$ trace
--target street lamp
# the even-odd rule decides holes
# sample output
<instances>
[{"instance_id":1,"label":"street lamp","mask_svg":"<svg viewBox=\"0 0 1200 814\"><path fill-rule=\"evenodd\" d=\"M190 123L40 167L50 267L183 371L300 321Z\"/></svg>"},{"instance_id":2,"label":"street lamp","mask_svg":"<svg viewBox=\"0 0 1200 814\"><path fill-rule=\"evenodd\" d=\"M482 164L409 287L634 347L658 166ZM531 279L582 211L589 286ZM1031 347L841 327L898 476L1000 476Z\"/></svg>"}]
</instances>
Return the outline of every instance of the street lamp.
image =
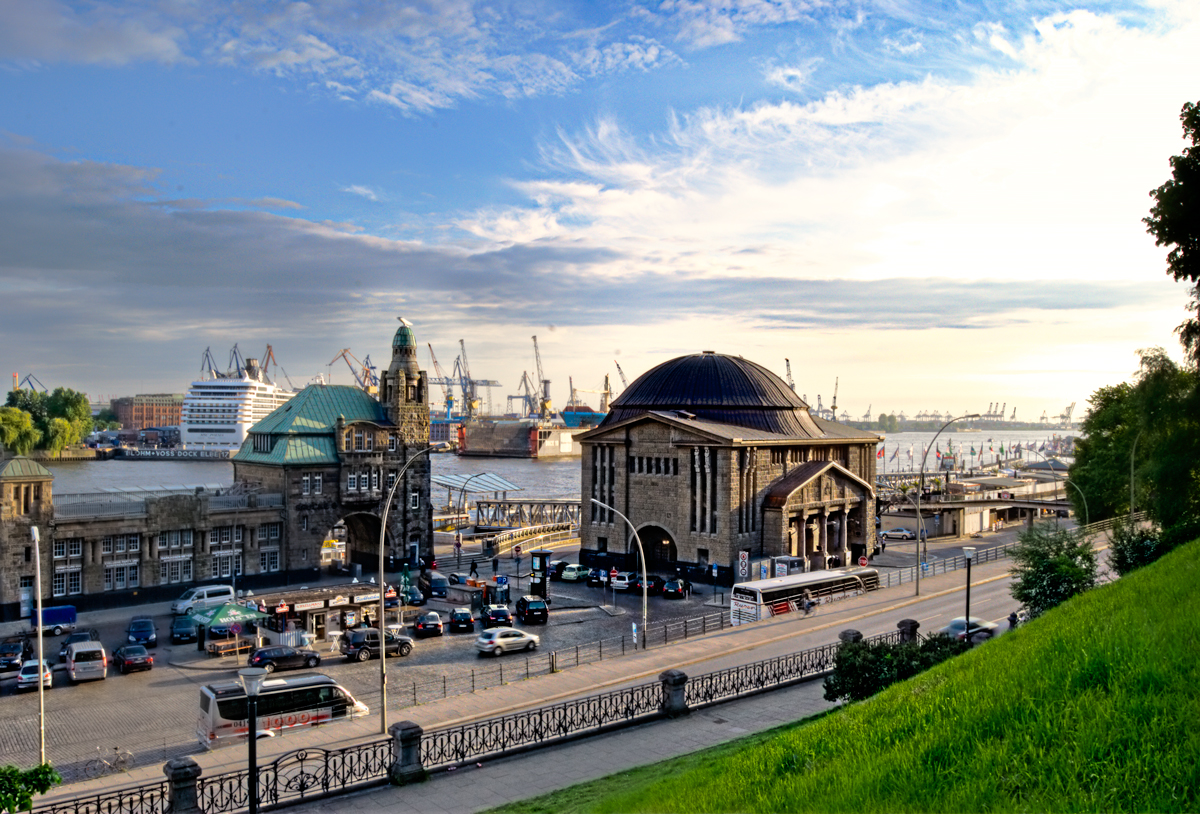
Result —
<instances>
[{"instance_id":1,"label":"street lamp","mask_svg":"<svg viewBox=\"0 0 1200 814\"><path fill-rule=\"evenodd\" d=\"M469 510L467 512L465 501L465 495L467 487L472 480L486 475L489 473L484 472L470 475L464 482L460 490L460 498L459 502L463 507L462 511L467 514L468 524L470 520ZM456 546L456 567L461 569L461 534L456 540L458 544Z\"/></svg>"},{"instance_id":2,"label":"street lamp","mask_svg":"<svg viewBox=\"0 0 1200 814\"><path fill-rule=\"evenodd\" d=\"M34 550L36 597L36 615L38 674L39 729L40 765L46 765L44 683L42 673L44 663L42 626L44 622L42 592L40 546L40 533L38 527L32 525L31 534Z\"/></svg>"},{"instance_id":3,"label":"street lamp","mask_svg":"<svg viewBox=\"0 0 1200 814\"><path fill-rule=\"evenodd\" d=\"M648 611L648 580L646 568L646 560L643 547L636 529L628 518L614 508L592 497L591 502L611 511L621 518L629 527L632 532L639 551L642 569L643 598L642 607L642 641L645 643Z\"/></svg>"},{"instance_id":4,"label":"street lamp","mask_svg":"<svg viewBox=\"0 0 1200 814\"><path fill-rule=\"evenodd\" d=\"M928 453L928 446L933 446L938 436L952 423L963 420L973 420L981 418L979 414L968 414L951 419L944 423L926 447L922 457L916 501L916 507L918 534L915 544L916 554L916 586L915 591L916 595L920 595L920 577L922 565L924 561L921 550L921 539L924 526L920 509L920 497L923 489L925 469Z\"/></svg>"},{"instance_id":5,"label":"street lamp","mask_svg":"<svg viewBox=\"0 0 1200 814\"><path fill-rule=\"evenodd\" d=\"M398 472L384 501L382 510L378 551L380 584L379 595L378 629L380 648L380 672L381 694L380 704L381 722L381 734L387 734L387 690L386 661L387 655L385 617L386 586L385 573L385 550L388 512L395 493L400 484L407 469L421 457L436 451L442 451L450 448L449 442L440 442L428 446L412 455Z\"/></svg>"},{"instance_id":6,"label":"street lamp","mask_svg":"<svg viewBox=\"0 0 1200 814\"><path fill-rule=\"evenodd\" d=\"M1059 482L1069 485L1076 489L1082 500L1084 505L1084 521L1083 526L1087 526L1090 513L1087 504L1086 497L1080 487L1068 478L1062 478ZM1053 466L1054 460L1036 450L1029 449L1028 451L1038 455L1050 465L1050 471L1057 479L1057 474ZM1055 513L1056 530L1059 526L1057 509ZM1057 497L1057 488L1055 494Z\"/></svg>"},{"instance_id":7,"label":"street lamp","mask_svg":"<svg viewBox=\"0 0 1200 814\"><path fill-rule=\"evenodd\" d=\"M257 742L257 700L263 684L270 672L264 668L249 667L239 670L238 676L246 694L248 726L248 814L258 814Z\"/></svg>"},{"instance_id":8,"label":"street lamp","mask_svg":"<svg viewBox=\"0 0 1200 814\"><path fill-rule=\"evenodd\" d=\"M970 616L969 612L970 606L971 568L972 562L976 551L975 547L966 546L962 549L966 564L966 606L965 611L966 615L964 628L967 642L970 643L971 634L970 625Z\"/></svg>"},{"instance_id":9,"label":"street lamp","mask_svg":"<svg viewBox=\"0 0 1200 814\"><path fill-rule=\"evenodd\" d=\"M1134 524L1134 507L1135 501L1134 480L1135 476L1134 469L1134 463L1137 443L1140 439L1143 429L1139 429L1132 446L1130 456L1130 528L1132 532Z\"/></svg>"}]
</instances>

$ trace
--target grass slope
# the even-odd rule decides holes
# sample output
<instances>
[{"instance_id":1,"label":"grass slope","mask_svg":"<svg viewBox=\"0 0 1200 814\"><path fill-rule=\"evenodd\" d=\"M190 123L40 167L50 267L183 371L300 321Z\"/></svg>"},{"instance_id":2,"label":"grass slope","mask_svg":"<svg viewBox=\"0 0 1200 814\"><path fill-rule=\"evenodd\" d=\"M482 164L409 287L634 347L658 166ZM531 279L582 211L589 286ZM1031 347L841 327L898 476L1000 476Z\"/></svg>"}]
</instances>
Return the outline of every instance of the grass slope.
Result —
<instances>
[{"instance_id":1,"label":"grass slope","mask_svg":"<svg viewBox=\"0 0 1200 814\"><path fill-rule=\"evenodd\" d=\"M794 724L714 748L496 809L504 814L548 812L926 812L1026 811L1047 812L1200 812L1200 544L1199 540L1118 581L1082 595L1028 625L867 700L813 720Z\"/></svg>"}]
</instances>

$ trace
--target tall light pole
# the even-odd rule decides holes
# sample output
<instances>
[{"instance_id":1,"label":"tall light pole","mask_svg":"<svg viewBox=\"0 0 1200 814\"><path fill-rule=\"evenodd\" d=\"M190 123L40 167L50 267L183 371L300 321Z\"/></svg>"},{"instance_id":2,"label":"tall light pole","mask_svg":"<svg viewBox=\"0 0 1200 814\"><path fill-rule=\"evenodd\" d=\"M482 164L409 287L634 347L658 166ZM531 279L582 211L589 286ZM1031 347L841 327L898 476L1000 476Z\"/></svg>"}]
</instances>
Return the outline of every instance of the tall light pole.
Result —
<instances>
[{"instance_id":1,"label":"tall light pole","mask_svg":"<svg viewBox=\"0 0 1200 814\"><path fill-rule=\"evenodd\" d=\"M400 484L407 469L420 458L433 452L448 449L450 445L447 441L428 446L412 455L397 473L394 481L384 501L382 510L378 552L380 585L379 590L378 630L380 647L380 677L381 693L380 706L381 734L387 734L387 686L386 663L387 653L385 619L385 598L386 592L385 567L385 550L388 513L395 493Z\"/></svg>"},{"instance_id":2,"label":"tall light pole","mask_svg":"<svg viewBox=\"0 0 1200 814\"><path fill-rule=\"evenodd\" d=\"M38 668L39 731L40 765L46 765L44 683L42 673L44 661L43 646L43 609L40 546L40 533L38 527L32 525L31 534L34 551L35 570L37 650Z\"/></svg>"},{"instance_id":3,"label":"tall light pole","mask_svg":"<svg viewBox=\"0 0 1200 814\"><path fill-rule=\"evenodd\" d=\"M1135 498L1134 481L1135 475L1134 466L1136 447L1144 428L1139 430L1132 446L1130 456L1130 529L1132 532L1134 521L1134 512Z\"/></svg>"},{"instance_id":4,"label":"tall light pole","mask_svg":"<svg viewBox=\"0 0 1200 814\"><path fill-rule=\"evenodd\" d=\"M964 629L966 637L967 643L970 644L971 633L970 626L970 617L969 613L970 605L971 573L971 567L976 548L968 546L962 549L964 557L966 561L966 573L965 624Z\"/></svg>"},{"instance_id":5,"label":"tall light pole","mask_svg":"<svg viewBox=\"0 0 1200 814\"><path fill-rule=\"evenodd\" d=\"M922 459L916 501L917 527L917 539L915 543L916 555L916 586L915 591L916 595L920 595L920 577L923 560L921 550L921 538L924 527L920 507L920 497L923 490L924 476L928 453L928 446L926 446ZM950 419L943 424L928 445L934 445L937 438L950 424L963 420L974 420L980 418L979 414L969 414Z\"/></svg>"},{"instance_id":6,"label":"tall light pole","mask_svg":"<svg viewBox=\"0 0 1200 814\"><path fill-rule=\"evenodd\" d=\"M1059 481L1076 489L1082 500L1084 505L1084 526L1088 526L1088 519L1090 514L1085 495L1079 486L1068 478L1063 478ZM1054 460L1045 455L1038 450L1025 450L1038 455L1050 465L1050 470L1051 474L1057 476L1053 466ZM1056 510L1056 529L1058 526L1058 514Z\"/></svg>"},{"instance_id":7,"label":"tall light pole","mask_svg":"<svg viewBox=\"0 0 1200 814\"><path fill-rule=\"evenodd\" d=\"M257 753L257 701L263 682L270 673L264 668L249 667L239 670L238 676L246 695L247 706L248 730L248 814L258 814L259 797L258 792Z\"/></svg>"},{"instance_id":8,"label":"tall light pole","mask_svg":"<svg viewBox=\"0 0 1200 814\"><path fill-rule=\"evenodd\" d=\"M636 529L628 518L614 508L600 501L593 498L591 502L611 511L621 518L629 527L637 544L642 567L643 602L642 603L642 641L645 642L648 611L648 580L644 550Z\"/></svg>"}]
</instances>

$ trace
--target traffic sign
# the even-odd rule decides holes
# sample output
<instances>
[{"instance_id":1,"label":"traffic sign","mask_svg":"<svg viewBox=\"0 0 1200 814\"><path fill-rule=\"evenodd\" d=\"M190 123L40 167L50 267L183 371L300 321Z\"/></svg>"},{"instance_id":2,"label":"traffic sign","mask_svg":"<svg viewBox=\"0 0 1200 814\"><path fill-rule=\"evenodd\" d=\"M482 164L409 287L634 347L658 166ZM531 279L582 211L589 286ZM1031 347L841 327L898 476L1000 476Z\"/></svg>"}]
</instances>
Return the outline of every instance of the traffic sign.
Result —
<instances>
[{"instance_id":1,"label":"traffic sign","mask_svg":"<svg viewBox=\"0 0 1200 814\"><path fill-rule=\"evenodd\" d=\"M515 547L514 545L514 552L518 558L521 554L522 549L520 545L516 545Z\"/></svg>"},{"instance_id":2,"label":"traffic sign","mask_svg":"<svg viewBox=\"0 0 1200 814\"><path fill-rule=\"evenodd\" d=\"M236 622L230 625L230 632L235 636L240 634L242 630L242 625Z\"/></svg>"},{"instance_id":3,"label":"traffic sign","mask_svg":"<svg viewBox=\"0 0 1200 814\"><path fill-rule=\"evenodd\" d=\"M497 575L495 578L497 585L505 585L508 583L508 579L506 575Z\"/></svg>"},{"instance_id":4,"label":"traffic sign","mask_svg":"<svg viewBox=\"0 0 1200 814\"><path fill-rule=\"evenodd\" d=\"M860 556L858 562L859 566L866 567L868 564L868 558L865 556Z\"/></svg>"},{"instance_id":5,"label":"traffic sign","mask_svg":"<svg viewBox=\"0 0 1200 814\"><path fill-rule=\"evenodd\" d=\"M462 544L461 540L456 540L454 546L456 550L461 550L462 546Z\"/></svg>"},{"instance_id":6,"label":"traffic sign","mask_svg":"<svg viewBox=\"0 0 1200 814\"><path fill-rule=\"evenodd\" d=\"M614 578L619 574L618 570L614 567L610 570L609 574L610 578Z\"/></svg>"}]
</instances>

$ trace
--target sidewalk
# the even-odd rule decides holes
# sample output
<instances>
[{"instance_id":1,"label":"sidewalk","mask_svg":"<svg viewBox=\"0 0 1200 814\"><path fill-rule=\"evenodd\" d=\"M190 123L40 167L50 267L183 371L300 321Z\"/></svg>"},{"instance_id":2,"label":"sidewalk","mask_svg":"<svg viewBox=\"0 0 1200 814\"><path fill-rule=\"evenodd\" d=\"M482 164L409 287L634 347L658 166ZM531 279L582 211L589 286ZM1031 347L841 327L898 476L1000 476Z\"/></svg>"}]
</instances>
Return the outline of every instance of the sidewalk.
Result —
<instances>
[{"instance_id":1,"label":"sidewalk","mask_svg":"<svg viewBox=\"0 0 1200 814\"><path fill-rule=\"evenodd\" d=\"M904 616L903 608L918 601L964 590L964 574L959 571L922 580L922 597L913 597L911 584L854 598L824 607L815 618L793 613L753 625L719 631L673 644L417 706L389 709L388 724L409 719L427 730L452 726L655 680L667 668L695 674L758 661L772 645L795 651L835 641L838 632L862 620L886 621L889 630ZM642 725L609 735L585 738L575 743L484 763L484 769L470 768L440 774L433 782L400 789L386 787L354 795L354 805L394 806L402 794L406 809L435 812L478 810L689 751L812 714L828 706L816 681L753 698L722 704L675 721ZM302 747L334 749L383 737L377 712L366 719L302 732L258 744L260 765ZM156 765L56 789L37 804L165 779L160 766ZM236 746L194 756L206 776L245 768L246 748ZM973 585L999 579L1008 573L1008 560L979 565L973 572ZM297 811L343 811L350 803L343 797L297 807ZM450 774L461 782L444 782Z\"/></svg>"}]
</instances>

